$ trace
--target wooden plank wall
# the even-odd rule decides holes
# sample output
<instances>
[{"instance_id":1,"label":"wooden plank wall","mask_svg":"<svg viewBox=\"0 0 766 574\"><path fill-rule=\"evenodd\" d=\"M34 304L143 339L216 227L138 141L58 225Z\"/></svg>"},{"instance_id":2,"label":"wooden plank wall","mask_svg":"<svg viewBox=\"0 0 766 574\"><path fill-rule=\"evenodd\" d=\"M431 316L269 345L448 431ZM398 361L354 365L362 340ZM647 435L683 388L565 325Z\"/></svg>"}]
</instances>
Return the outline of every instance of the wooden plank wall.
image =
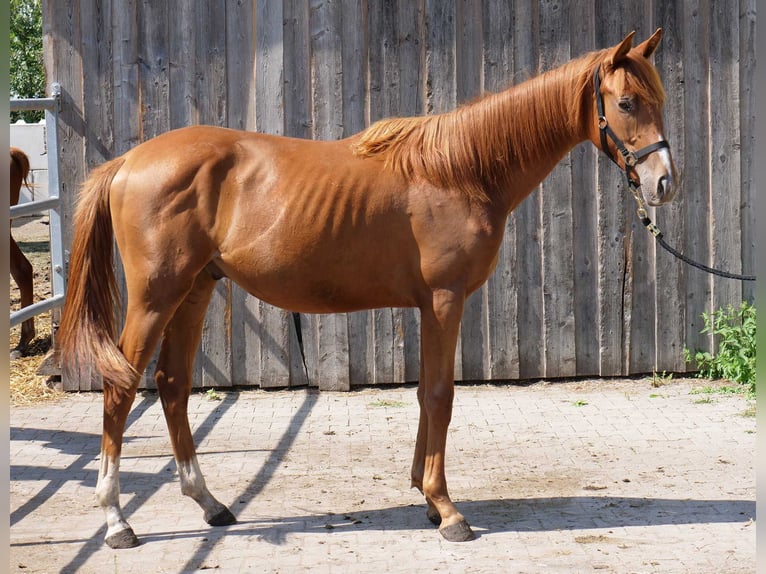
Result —
<instances>
[{"instance_id":1,"label":"wooden plank wall","mask_svg":"<svg viewBox=\"0 0 766 574\"><path fill-rule=\"evenodd\" d=\"M208 124L308 138L335 139L355 133L382 116L442 113L487 91L498 91L586 52L614 44L633 29L642 40L662 25L666 34L655 59L667 90L666 130L682 181L679 199L653 214L669 242L697 260L752 274L755 263L753 152L754 132L755 0L607 3L594 0L374 0L168 0L44 0L45 59L49 82L59 82L63 89L60 144L66 237L71 238L71 210L76 190L90 168L166 130L193 124ZM575 148L509 219L495 275L467 302L456 361L458 380L503 380L686 371L683 348L711 348L711 337L701 334L701 312L754 297L754 285L709 276L678 262L658 249L637 221L620 173L588 143ZM297 316L255 300L226 280L219 283L210 308L195 368L195 386L259 385L268 388L311 384L327 389L418 380L419 317L413 309L386 309L342 315ZM66 388L88 388L88 382L65 381Z\"/></svg>"}]
</instances>

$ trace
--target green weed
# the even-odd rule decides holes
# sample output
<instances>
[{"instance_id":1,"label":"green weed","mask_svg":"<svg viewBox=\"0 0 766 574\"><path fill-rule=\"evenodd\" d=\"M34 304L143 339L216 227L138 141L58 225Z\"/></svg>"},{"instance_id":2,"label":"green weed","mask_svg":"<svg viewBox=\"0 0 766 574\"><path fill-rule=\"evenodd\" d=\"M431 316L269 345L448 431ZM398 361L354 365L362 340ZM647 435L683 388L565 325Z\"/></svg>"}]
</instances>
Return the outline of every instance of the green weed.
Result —
<instances>
[{"instance_id":1,"label":"green weed","mask_svg":"<svg viewBox=\"0 0 766 574\"><path fill-rule=\"evenodd\" d=\"M711 379L724 379L744 385L749 396L754 396L756 380L756 308L744 301L740 308L736 309L731 305L713 312L702 314L705 325L701 332L713 334L719 346L715 354L699 350L692 354L688 349L684 349L686 362L695 362L698 369L698 376Z\"/></svg>"}]
</instances>

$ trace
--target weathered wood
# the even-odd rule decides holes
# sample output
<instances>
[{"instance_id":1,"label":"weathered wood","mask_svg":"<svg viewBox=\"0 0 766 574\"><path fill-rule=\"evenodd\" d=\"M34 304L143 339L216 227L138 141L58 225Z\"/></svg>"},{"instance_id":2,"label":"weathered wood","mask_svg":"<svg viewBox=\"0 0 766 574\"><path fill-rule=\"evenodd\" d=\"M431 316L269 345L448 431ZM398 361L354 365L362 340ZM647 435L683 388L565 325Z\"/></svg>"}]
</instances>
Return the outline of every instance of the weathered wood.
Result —
<instances>
[{"instance_id":1,"label":"weathered wood","mask_svg":"<svg viewBox=\"0 0 766 574\"><path fill-rule=\"evenodd\" d=\"M599 375L599 348L598 325L599 319L598 294L598 205L596 171L598 150L588 141L575 147L571 152L573 249L573 293L576 360L576 372L581 376ZM597 49L593 24L595 20L595 6L589 2L577 3L576 12L570 12L572 27L570 36L572 56L577 56Z\"/></svg>"},{"instance_id":2,"label":"weathered wood","mask_svg":"<svg viewBox=\"0 0 766 574\"><path fill-rule=\"evenodd\" d=\"M630 273L626 274L624 311L625 335L623 372L628 373L636 372L645 373L654 371L656 366L655 307L655 295L656 279L654 240L635 215L636 207L629 193L625 193L625 210L628 235L630 258ZM649 13L636 3L626 8L625 17L630 28L636 31L637 42L651 35L655 29L649 24Z\"/></svg>"},{"instance_id":3,"label":"weathered wood","mask_svg":"<svg viewBox=\"0 0 766 574\"><path fill-rule=\"evenodd\" d=\"M599 346L600 362L599 375L610 376L625 374L624 346L629 326L624 315L625 307L624 302L629 242L626 232L625 196L629 195L622 173L604 154L599 154L597 169L598 190L599 286ZM604 24L596 31L596 42L598 46L608 46L618 43L632 27L625 19L622 5L596 3L596 20Z\"/></svg>"},{"instance_id":4,"label":"weathered wood","mask_svg":"<svg viewBox=\"0 0 766 574\"><path fill-rule=\"evenodd\" d=\"M424 16L424 0L397 0L397 25L399 60L399 113L404 116L423 115L425 106L424 90L425 86L425 53L423 39L425 31ZM392 382L411 382L419 380L420 348L420 313L414 309L394 309L394 370L395 378Z\"/></svg>"},{"instance_id":5,"label":"weathered wood","mask_svg":"<svg viewBox=\"0 0 766 574\"><path fill-rule=\"evenodd\" d=\"M395 0L388 0L371 5L368 13L370 26L369 81L370 123L386 117L400 116L399 104L400 100L399 82L402 64L400 60L398 36L398 21ZM374 309L368 315L368 340L371 345L367 356L370 382L378 383L395 381L394 366L394 350L395 344L394 311L390 309Z\"/></svg>"},{"instance_id":6,"label":"weathered wood","mask_svg":"<svg viewBox=\"0 0 766 574\"><path fill-rule=\"evenodd\" d=\"M509 218L506 224L505 235L499 251L497 267L487 283L488 340L487 344L489 368L488 379L515 379L519 377L519 362L517 320L518 281L515 270L516 263L515 218ZM485 4L483 17L484 49L484 90L488 92L500 92L511 85L514 59L513 43L507 40L513 36L513 6L509 3L491 2Z\"/></svg>"},{"instance_id":7,"label":"weathered wood","mask_svg":"<svg viewBox=\"0 0 766 574\"><path fill-rule=\"evenodd\" d=\"M742 199L740 220L742 229L741 259L744 273L755 276L757 267L755 241L756 188L753 164L754 154L747 151L756 149L755 129L756 123L756 74L755 34L756 26L756 0L741 0L740 5L739 52L740 71L739 96L741 110L739 121L739 139L744 151L741 155L741 179ZM742 282L742 299L752 303L755 299L755 282Z\"/></svg>"},{"instance_id":8,"label":"weathered wood","mask_svg":"<svg viewBox=\"0 0 766 574\"><path fill-rule=\"evenodd\" d=\"M456 100L458 105L474 100L482 94L483 58L483 20L481 16L481 4L470 0L456 0L455 11L455 20L456 36L455 40ZM486 284L466 299L461 327L460 342L460 361L462 367L461 380L483 380L489 377L488 360L489 362L488 336L486 323L487 311L488 286Z\"/></svg>"},{"instance_id":9,"label":"weathered wood","mask_svg":"<svg viewBox=\"0 0 766 574\"><path fill-rule=\"evenodd\" d=\"M515 209L510 217L515 226L516 236L505 239L516 242L516 275L513 279L518 282L517 313L519 376L524 379L544 376L543 302L542 279L542 239L540 231L540 194L539 187ZM519 83L537 74L539 38L538 33L538 1L521 0L514 3L516 15L514 23L514 83Z\"/></svg>"},{"instance_id":10,"label":"weathered wood","mask_svg":"<svg viewBox=\"0 0 766 574\"><path fill-rule=\"evenodd\" d=\"M738 139L740 106L739 97L739 12L722 3L711 3L710 36L710 76L717 80L710 85L710 125L714 127L710 132L711 198L710 222L711 244L711 259L713 266L736 273L741 272L741 226L731 222L739 223L742 196L740 151L742 142ZM712 309L717 309L731 305L737 308L741 305L742 286L736 282L726 278L713 277Z\"/></svg>"},{"instance_id":11,"label":"weathered wood","mask_svg":"<svg viewBox=\"0 0 766 574\"><path fill-rule=\"evenodd\" d=\"M685 254L693 260L709 264L710 242L709 217L710 213L709 192L710 164L707 155L708 133L700 134L700 126L707 126L709 105L707 80L709 55L709 4L705 2L688 2L683 4L683 17L682 24L684 43L684 121L683 190L679 198L684 210L684 242ZM685 346L693 352L699 349L710 349L712 337L699 333L704 326L701 313L711 311L711 296L712 276L688 266L684 270L686 281L686 321ZM699 138L704 138L705 147L699 147Z\"/></svg>"},{"instance_id":12,"label":"weathered wood","mask_svg":"<svg viewBox=\"0 0 766 574\"><path fill-rule=\"evenodd\" d=\"M341 6L338 1L322 0L313 0L311 4L311 36L313 108L314 116L314 139L338 139L343 137L342 82L343 64L341 58ZM309 381L323 390L348 390L350 386L348 323L346 314L323 315L310 316L313 327L310 333L316 348L315 378Z\"/></svg>"},{"instance_id":13,"label":"weathered wood","mask_svg":"<svg viewBox=\"0 0 766 574\"><path fill-rule=\"evenodd\" d=\"M51 84L55 81L61 82L66 77L66 82L61 84L61 96L62 106L58 122L59 166L60 174L59 178L62 213L61 221L63 245L70 245L73 233L72 217L79 183L85 176L85 159L79 152L83 147L84 121L81 115L84 74L82 55L77 49L81 40L81 12L69 3L46 3L42 4L44 40L43 45L47 76L46 92L51 94ZM91 381L89 373L80 380L70 380L65 376L61 382L65 390L87 390L100 387L100 381Z\"/></svg>"},{"instance_id":14,"label":"weathered wood","mask_svg":"<svg viewBox=\"0 0 766 574\"><path fill-rule=\"evenodd\" d=\"M655 302L656 306L656 370L672 372L683 372L686 366L683 354L686 324L685 283L686 274L684 264L655 244L656 270ZM667 94L664 111L666 135L679 175L676 186L681 187L683 183L680 177L684 172L684 161L686 143L684 139L685 110L684 101L683 28L682 24L683 14L682 6L674 1L657 4L657 19L665 24L661 49L654 54L655 63L663 79ZM684 231L683 202L677 200L654 211L654 220L662 231L667 242L674 246L683 245ZM679 190L680 197L689 192L683 188Z\"/></svg>"},{"instance_id":15,"label":"weathered wood","mask_svg":"<svg viewBox=\"0 0 766 574\"><path fill-rule=\"evenodd\" d=\"M283 59L285 63L283 72L284 84L284 109L285 135L295 137L310 138L312 126L311 91L311 74L309 20L310 10L308 0L284 0L283 5ZM291 321L290 342L290 384L295 385L309 384L308 360L311 349L309 333L310 322L308 317L297 317L301 332L298 333L295 320Z\"/></svg>"},{"instance_id":16,"label":"weathered wood","mask_svg":"<svg viewBox=\"0 0 766 574\"><path fill-rule=\"evenodd\" d=\"M255 3L255 84L257 88L255 95L255 131L284 136L285 124L283 103L284 69L283 12L281 3L262 0ZM253 298L247 298L243 312L252 314L252 319L257 325L254 335L247 338L248 346L258 358L258 371L256 380L262 388L283 387L290 384L290 363L297 358L291 353L291 334L295 337L290 313Z\"/></svg>"},{"instance_id":17,"label":"weathered wood","mask_svg":"<svg viewBox=\"0 0 766 574\"><path fill-rule=\"evenodd\" d=\"M576 375L574 292L572 288L574 271L573 250L566 247L573 245L572 183L571 157L569 153L540 185L542 237L543 321L544 373L546 377L566 377ZM547 0L539 3L540 25L540 42L549 48L540 52L540 70L544 71L559 67L571 59L568 3L560 3L556 0Z\"/></svg>"}]
</instances>

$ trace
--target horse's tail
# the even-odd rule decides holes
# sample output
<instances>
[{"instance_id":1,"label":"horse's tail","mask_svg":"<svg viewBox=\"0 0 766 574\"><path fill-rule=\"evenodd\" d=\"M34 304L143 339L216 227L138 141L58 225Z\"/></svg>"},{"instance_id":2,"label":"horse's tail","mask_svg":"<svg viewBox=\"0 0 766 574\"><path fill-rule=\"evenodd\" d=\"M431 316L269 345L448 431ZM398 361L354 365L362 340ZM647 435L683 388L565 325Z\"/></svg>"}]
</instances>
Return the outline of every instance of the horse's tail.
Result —
<instances>
[{"instance_id":1,"label":"horse's tail","mask_svg":"<svg viewBox=\"0 0 766 574\"><path fill-rule=\"evenodd\" d=\"M29 187L29 183L27 179L30 171L30 164L29 159L25 152L18 148L14 147L10 147L10 158L13 163L15 163L22 182L27 187Z\"/></svg>"},{"instance_id":2,"label":"horse's tail","mask_svg":"<svg viewBox=\"0 0 766 574\"><path fill-rule=\"evenodd\" d=\"M136 382L138 375L119 349L116 343L116 310L120 298L113 267L113 231L109 198L112 180L123 164L125 159L119 158L106 163L94 170L81 189L74 219L75 232L71 252L66 300L56 338L56 345L63 375L76 376L83 372L82 367L92 364L103 377L104 383L128 388Z\"/></svg>"},{"instance_id":3,"label":"horse's tail","mask_svg":"<svg viewBox=\"0 0 766 574\"><path fill-rule=\"evenodd\" d=\"M15 147L10 147L10 176L11 186L17 185L18 189L11 189L11 206L18 202L20 189L22 185L28 189L31 189L31 185L28 180L28 176L30 171L30 165L29 158L23 150Z\"/></svg>"}]
</instances>

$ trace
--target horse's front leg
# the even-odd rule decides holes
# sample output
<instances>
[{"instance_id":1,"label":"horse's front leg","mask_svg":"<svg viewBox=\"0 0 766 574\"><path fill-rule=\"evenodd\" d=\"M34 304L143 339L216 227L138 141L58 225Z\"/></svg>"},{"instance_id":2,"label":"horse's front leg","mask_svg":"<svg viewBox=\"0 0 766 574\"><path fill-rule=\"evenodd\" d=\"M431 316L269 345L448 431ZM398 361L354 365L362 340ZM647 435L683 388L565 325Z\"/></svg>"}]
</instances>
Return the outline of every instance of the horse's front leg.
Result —
<instances>
[{"instance_id":1,"label":"horse's front leg","mask_svg":"<svg viewBox=\"0 0 766 574\"><path fill-rule=\"evenodd\" d=\"M439 525L440 532L448 541L466 541L474 538L474 534L464 517L459 513L449 497L445 474L445 460L446 436L451 417L454 392L454 365L456 345L465 297L463 293L442 290L434 293L432 305L421 309L421 379L419 383L418 396L421 411L418 434L412 468L412 481L414 486L418 486L418 481L428 504L428 519Z\"/></svg>"}]
</instances>

